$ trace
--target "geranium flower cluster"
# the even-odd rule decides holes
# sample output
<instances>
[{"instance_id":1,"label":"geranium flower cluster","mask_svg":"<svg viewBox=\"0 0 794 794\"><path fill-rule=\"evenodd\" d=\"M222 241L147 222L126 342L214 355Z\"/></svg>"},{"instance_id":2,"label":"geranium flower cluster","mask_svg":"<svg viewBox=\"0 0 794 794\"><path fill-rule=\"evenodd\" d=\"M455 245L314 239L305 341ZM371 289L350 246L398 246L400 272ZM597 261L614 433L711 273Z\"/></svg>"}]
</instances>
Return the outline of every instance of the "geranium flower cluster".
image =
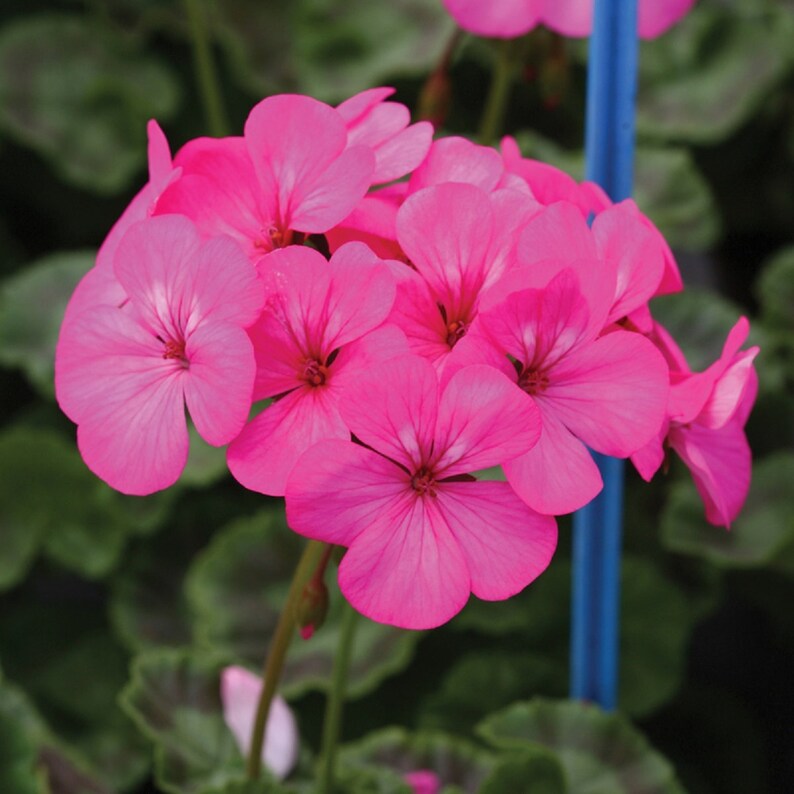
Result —
<instances>
[{"instance_id":1,"label":"geranium flower cluster","mask_svg":"<svg viewBox=\"0 0 794 794\"><path fill-rule=\"evenodd\" d=\"M189 439L185 410L199 435L212 445L228 445L228 465L236 480L253 491L286 497L288 523L299 534L348 548L339 567L340 588L357 609L375 620L410 628L436 627L458 613L472 593L483 599L504 599L523 589L547 567L556 547L556 516L582 507L603 485L589 450L633 460L648 479L671 448L691 467L713 523L726 525L735 517L747 491L750 463L743 427L755 393L754 348L741 353L748 325L741 319L718 362L703 373L692 373L675 344L649 313L649 299L682 288L678 268L662 236L630 200L613 205L596 185L579 183L548 165L525 159L510 138L498 152L456 137L434 141L428 123L410 124L407 108L387 100L391 90L375 88L334 108L304 96L271 96L252 109L242 137L191 140L173 159L157 124L150 124L150 180L114 227L67 309L57 350L56 389L61 408L77 425L78 446L89 468L125 494L147 494L175 483L186 463ZM480 471L501 465L505 480L481 479Z\"/></svg>"}]
</instances>

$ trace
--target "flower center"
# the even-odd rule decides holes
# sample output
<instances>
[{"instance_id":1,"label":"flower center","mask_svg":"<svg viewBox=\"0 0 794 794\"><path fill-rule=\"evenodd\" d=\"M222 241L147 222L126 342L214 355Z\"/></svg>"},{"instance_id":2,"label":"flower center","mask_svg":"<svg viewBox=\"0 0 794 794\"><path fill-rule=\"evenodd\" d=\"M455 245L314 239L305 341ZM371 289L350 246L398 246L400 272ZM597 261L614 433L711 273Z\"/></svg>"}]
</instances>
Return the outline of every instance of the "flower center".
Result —
<instances>
[{"instance_id":1,"label":"flower center","mask_svg":"<svg viewBox=\"0 0 794 794\"><path fill-rule=\"evenodd\" d=\"M547 374L539 370L526 369L520 374L518 383L519 387L529 394L534 395L545 391L549 385L549 379Z\"/></svg>"},{"instance_id":2,"label":"flower center","mask_svg":"<svg viewBox=\"0 0 794 794\"><path fill-rule=\"evenodd\" d=\"M437 496L437 485L432 471L425 467L421 467L413 476L411 480L411 486L420 496L429 495L433 497Z\"/></svg>"},{"instance_id":3,"label":"flower center","mask_svg":"<svg viewBox=\"0 0 794 794\"><path fill-rule=\"evenodd\" d=\"M165 341L163 339L164 351L161 358L166 359L172 359L179 360L186 368L189 363L185 354L185 341L181 339L176 340L172 339Z\"/></svg>"},{"instance_id":4,"label":"flower center","mask_svg":"<svg viewBox=\"0 0 794 794\"><path fill-rule=\"evenodd\" d=\"M457 342L465 335L470 324L462 320L448 323L447 326L447 333L446 342L450 348L454 347Z\"/></svg>"},{"instance_id":5,"label":"flower center","mask_svg":"<svg viewBox=\"0 0 794 794\"><path fill-rule=\"evenodd\" d=\"M303 372L303 379L312 386L317 387L325 384L328 376L328 367L315 359L310 359L305 362Z\"/></svg>"},{"instance_id":6,"label":"flower center","mask_svg":"<svg viewBox=\"0 0 794 794\"><path fill-rule=\"evenodd\" d=\"M269 252L279 248L285 247L291 244L293 235L292 230L288 229L284 230L272 223L271 225L260 230L260 236L254 240L254 247L264 252Z\"/></svg>"}]
</instances>

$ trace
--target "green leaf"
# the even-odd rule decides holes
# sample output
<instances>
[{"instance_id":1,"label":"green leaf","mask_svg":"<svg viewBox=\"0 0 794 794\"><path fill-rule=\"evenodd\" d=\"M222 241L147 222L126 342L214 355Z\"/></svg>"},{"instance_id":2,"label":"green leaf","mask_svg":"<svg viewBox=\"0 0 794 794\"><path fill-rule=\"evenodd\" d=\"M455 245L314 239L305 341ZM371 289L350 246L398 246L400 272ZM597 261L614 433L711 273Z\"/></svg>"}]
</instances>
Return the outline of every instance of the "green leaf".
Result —
<instances>
[{"instance_id":1,"label":"green leaf","mask_svg":"<svg viewBox=\"0 0 794 794\"><path fill-rule=\"evenodd\" d=\"M689 150L683 148L639 146L636 159L636 187L634 197L640 209L652 219L671 246L689 251L702 251L710 249L720 236L720 219L710 187L698 169Z\"/></svg>"},{"instance_id":2,"label":"green leaf","mask_svg":"<svg viewBox=\"0 0 794 794\"><path fill-rule=\"evenodd\" d=\"M84 465L75 446L53 432L17 426L0 433L0 575L0 589L11 587L22 578L41 546L51 558L89 578L103 577L117 564L129 535L152 529L163 519L171 497L164 494L141 498L122 496L97 479Z\"/></svg>"},{"instance_id":3,"label":"green leaf","mask_svg":"<svg viewBox=\"0 0 794 794\"><path fill-rule=\"evenodd\" d=\"M178 87L170 71L162 64L137 52L133 40L85 15L42 14L7 22L0 36L0 126L24 145L31 147L47 158L63 178L79 186L106 193L117 192L124 188L145 163L146 142L145 125L149 117L166 118L174 111L178 100Z\"/></svg>"},{"instance_id":4,"label":"green leaf","mask_svg":"<svg viewBox=\"0 0 794 794\"><path fill-rule=\"evenodd\" d=\"M560 763L553 753L539 747L533 747L520 755L501 762L483 784L479 794L566 794L569 790L567 786L564 771Z\"/></svg>"},{"instance_id":5,"label":"green leaf","mask_svg":"<svg viewBox=\"0 0 794 794\"><path fill-rule=\"evenodd\" d=\"M794 247L788 247L777 253L771 260L764 264L757 286L757 293L762 307L764 320L772 327L788 330L794 329Z\"/></svg>"},{"instance_id":6,"label":"green leaf","mask_svg":"<svg viewBox=\"0 0 794 794\"><path fill-rule=\"evenodd\" d=\"M421 726L460 732L472 727L488 714L517 700L524 699L542 691L547 696L563 697L567 691L568 679L566 666L557 659L542 655L540 646L535 653L488 649L469 653L456 660L443 677L440 688L431 694L422 710Z\"/></svg>"},{"instance_id":7,"label":"green leaf","mask_svg":"<svg viewBox=\"0 0 794 794\"><path fill-rule=\"evenodd\" d=\"M203 487L213 484L227 474L226 455L226 447L214 447L207 443L199 434L191 422L189 422L189 454L186 466L181 475L179 483L183 486Z\"/></svg>"},{"instance_id":8,"label":"green leaf","mask_svg":"<svg viewBox=\"0 0 794 794\"><path fill-rule=\"evenodd\" d=\"M223 721L219 677L223 664L218 658L204 653L200 656L181 651L151 651L136 658L132 667L132 679L121 695L121 705L146 736L156 744L155 771L158 783L165 791L183 794L198 794L244 780L244 764L233 737Z\"/></svg>"},{"instance_id":9,"label":"green leaf","mask_svg":"<svg viewBox=\"0 0 794 794\"><path fill-rule=\"evenodd\" d=\"M443 785L458 786L465 792L478 792L482 783L495 764L493 754L464 740L437 732L423 731L411 733L399 728L388 728L369 735L362 740L344 746L339 753L340 767L352 769L367 768L386 768L403 775L411 771L428 770L437 773Z\"/></svg>"},{"instance_id":10,"label":"green leaf","mask_svg":"<svg viewBox=\"0 0 794 794\"><path fill-rule=\"evenodd\" d=\"M755 465L749 495L743 509L729 530L708 524L705 519L703 506L693 484L688 481L677 484L672 490L669 501L662 518L662 540L669 550L704 558L720 566L748 568L769 564L794 538L794 491L791 486L794 481L794 453L781 452L766 457Z\"/></svg>"},{"instance_id":11,"label":"green leaf","mask_svg":"<svg viewBox=\"0 0 794 794\"><path fill-rule=\"evenodd\" d=\"M478 728L478 733L495 747L516 750L539 745L555 753L562 764L570 791L580 794L684 794L670 763L649 745L646 739L621 715L605 713L595 706L575 702L535 699L531 701L517 703L487 718Z\"/></svg>"},{"instance_id":12,"label":"green leaf","mask_svg":"<svg viewBox=\"0 0 794 794\"><path fill-rule=\"evenodd\" d=\"M328 0L302 0L290 4L264 3L253 0L230 0L217 6L214 27L236 73L243 84L256 95L286 90L304 92L328 102L338 102L395 75L419 75L428 71L439 57L445 38L452 29L452 22L437 0L395 0L389 3L373 3L368 0L352 0L344 4Z\"/></svg>"},{"instance_id":13,"label":"green leaf","mask_svg":"<svg viewBox=\"0 0 794 794\"><path fill-rule=\"evenodd\" d=\"M189 573L186 586L189 601L195 613L196 636L199 642L218 652L257 667L264 657L279 614L284 604L290 580L305 541L287 528L281 509L260 513L252 518L235 522L220 532L209 546L197 558ZM386 677L404 668L409 662L420 634L382 625L361 617L358 624L350 669L348 695L354 699L372 690ZM328 684L338 641L343 600L334 584L329 586L330 600L328 617L320 630L309 641L297 640L291 647L282 678L283 693L292 698L310 689L325 689Z\"/></svg>"},{"instance_id":14,"label":"green leaf","mask_svg":"<svg viewBox=\"0 0 794 794\"><path fill-rule=\"evenodd\" d=\"M53 397L53 361L60 326L67 303L79 280L93 265L95 251L78 251L52 254L31 264L4 281L0 290L0 363L22 369L40 393L47 397Z\"/></svg>"},{"instance_id":15,"label":"green leaf","mask_svg":"<svg viewBox=\"0 0 794 794\"><path fill-rule=\"evenodd\" d=\"M123 643L133 651L142 651L162 647L178 647L191 645L192 631L190 612L184 592L184 577L199 545L194 533L182 532L173 529L157 537L157 542L136 549L113 579L109 609L110 619L117 634Z\"/></svg>"},{"instance_id":16,"label":"green leaf","mask_svg":"<svg viewBox=\"0 0 794 794\"><path fill-rule=\"evenodd\" d=\"M37 762L37 749L30 737L21 725L8 714L10 697L4 686L0 686L0 791L9 792L16 794L46 794L47 786Z\"/></svg>"},{"instance_id":17,"label":"green leaf","mask_svg":"<svg viewBox=\"0 0 794 794\"><path fill-rule=\"evenodd\" d=\"M790 70L792 61L790 44L794 29L794 15L778 3L767 0L748 0L738 7L705 2L697 3L685 20L667 35L644 43L640 67L637 115L637 129L640 136L656 139L689 141L704 144L723 140L754 114L771 91Z\"/></svg>"},{"instance_id":18,"label":"green leaf","mask_svg":"<svg viewBox=\"0 0 794 794\"><path fill-rule=\"evenodd\" d=\"M625 554L622 562L621 581L620 680L619 703L621 709L633 715L645 715L658 708L675 695L683 676L687 642L696 610L689 605L682 589L646 560ZM546 572L524 592L505 602L488 603L472 601L450 625L455 629L473 629L488 634L516 633L521 636L523 645L535 652L524 656L522 667L528 676L527 685L536 684L549 694L563 694L569 653L571 565L566 561L556 559ZM486 705L488 694L495 696L490 710L499 706L498 700L509 695L511 674L504 669L505 685L486 685L487 661L483 659L456 667L436 700L461 708L453 712L461 718L473 716ZM516 679L514 697L521 697L531 693L520 691L523 683ZM545 664L533 658L542 652ZM556 665L557 675L546 664Z\"/></svg>"}]
</instances>

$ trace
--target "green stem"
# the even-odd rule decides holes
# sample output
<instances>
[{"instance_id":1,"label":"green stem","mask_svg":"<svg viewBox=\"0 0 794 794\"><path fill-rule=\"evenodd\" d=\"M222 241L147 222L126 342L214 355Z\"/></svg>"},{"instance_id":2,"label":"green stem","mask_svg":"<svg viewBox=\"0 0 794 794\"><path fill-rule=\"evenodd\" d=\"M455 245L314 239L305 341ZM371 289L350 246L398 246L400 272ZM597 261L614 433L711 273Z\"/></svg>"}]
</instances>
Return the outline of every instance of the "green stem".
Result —
<instances>
[{"instance_id":1,"label":"green stem","mask_svg":"<svg viewBox=\"0 0 794 794\"><path fill-rule=\"evenodd\" d=\"M307 581L314 571L326 548L327 544L312 539L306 546L296 568L290 587L287 599L279 618L264 667L263 682L252 732L247 764L247 777L253 781L259 778L261 767L261 758L266 726L271 703L276 692L285 657L295 629L295 610Z\"/></svg>"},{"instance_id":2,"label":"green stem","mask_svg":"<svg viewBox=\"0 0 794 794\"><path fill-rule=\"evenodd\" d=\"M223 102L204 15L200 0L183 0L191 35L196 78L207 122L211 135L221 137L229 134L229 127Z\"/></svg>"},{"instance_id":3,"label":"green stem","mask_svg":"<svg viewBox=\"0 0 794 794\"><path fill-rule=\"evenodd\" d=\"M334 663L331 686L328 696L324 719L321 754L321 763L318 794L331 794L334 790L336 751L341 728L348 672L353 646L358 613L345 601L339 640Z\"/></svg>"},{"instance_id":4,"label":"green stem","mask_svg":"<svg viewBox=\"0 0 794 794\"><path fill-rule=\"evenodd\" d=\"M515 55L514 40L500 41L499 55L495 65L478 136L481 144L486 145L491 145L501 133L511 91L515 67Z\"/></svg>"}]
</instances>

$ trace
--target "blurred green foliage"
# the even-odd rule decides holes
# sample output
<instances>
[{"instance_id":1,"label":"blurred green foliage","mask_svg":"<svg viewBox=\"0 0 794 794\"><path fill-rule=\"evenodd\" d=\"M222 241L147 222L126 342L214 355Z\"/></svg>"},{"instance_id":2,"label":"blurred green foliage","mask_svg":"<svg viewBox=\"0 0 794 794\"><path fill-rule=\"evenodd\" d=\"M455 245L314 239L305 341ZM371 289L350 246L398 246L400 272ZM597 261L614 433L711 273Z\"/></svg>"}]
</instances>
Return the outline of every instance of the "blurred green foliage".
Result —
<instances>
[{"instance_id":1,"label":"blurred green foliage","mask_svg":"<svg viewBox=\"0 0 794 794\"><path fill-rule=\"evenodd\" d=\"M751 315L761 390L748 430L757 465L748 505L729 534L709 526L682 465L648 486L630 474L627 495L619 717L563 701L567 686L569 574L567 523L553 567L534 585L507 603L472 602L450 625L426 634L406 633L362 621L350 685L340 792L407 792L399 773L428 765L444 772L444 793L673 792L700 794L769 794L794 787L794 757L786 737L794 704L790 675L794 658L794 503L794 49L794 5L788 0L699 0L690 16L659 40L643 44L638 116L637 199L678 253L689 293L659 300L653 309L681 342L693 368L710 363L739 312ZM296 642L284 689L297 711L305 741L295 782L245 784L241 758L219 715L218 670L231 661L257 669L301 543L285 529L281 504L243 491L226 474L223 454L192 438L190 463L178 487L143 500L114 493L86 470L74 445L74 429L54 405L51 359L65 302L111 225L145 178L145 122L156 116L175 148L208 130L192 69L191 45L182 2L172 0L8 0L0 10L0 597L0 787L3 794L83 794L181 792L200 794L305 793L318 743L323 698L338 625L338 595L326 625L310 643ZM203 0L229 118L238 133L251 106L265 94L296 90L335 103L364 88L388 83L411 108L454 29L439 1ZM526 38L526 68L515 83L505 129L531 154L581 174L586 46L537 30ZM491 43L465 38L451 63L451 103L444 132L474 135L493 63Z\"/></svg>"}]
</instances>

